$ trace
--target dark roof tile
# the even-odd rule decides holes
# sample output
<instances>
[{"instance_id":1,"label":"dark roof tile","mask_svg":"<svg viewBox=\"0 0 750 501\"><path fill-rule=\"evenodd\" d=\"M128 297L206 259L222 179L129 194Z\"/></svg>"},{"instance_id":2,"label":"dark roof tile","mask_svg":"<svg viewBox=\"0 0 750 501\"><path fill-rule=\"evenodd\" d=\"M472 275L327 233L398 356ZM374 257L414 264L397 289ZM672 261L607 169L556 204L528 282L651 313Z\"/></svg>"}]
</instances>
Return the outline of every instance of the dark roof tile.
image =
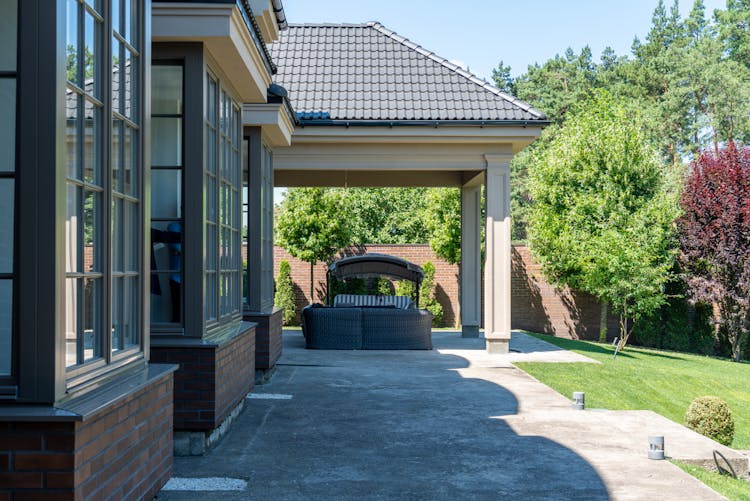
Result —
<instances>
[{"instance_id":1,"label":"dark roof tile","mask_svg":"<svg viewBox=\"0 0 750 501\"><path fill-rule=\"evenodd\" d=\"M287 88L293 106L301 120L381 120L546 121L545 115L527 104L499 90L456 65L376 23L363 24L319 25L293 25L281 32L279 41L271 45L272 57L279 67L275 82Z\"/></svg>"}]
</instances>

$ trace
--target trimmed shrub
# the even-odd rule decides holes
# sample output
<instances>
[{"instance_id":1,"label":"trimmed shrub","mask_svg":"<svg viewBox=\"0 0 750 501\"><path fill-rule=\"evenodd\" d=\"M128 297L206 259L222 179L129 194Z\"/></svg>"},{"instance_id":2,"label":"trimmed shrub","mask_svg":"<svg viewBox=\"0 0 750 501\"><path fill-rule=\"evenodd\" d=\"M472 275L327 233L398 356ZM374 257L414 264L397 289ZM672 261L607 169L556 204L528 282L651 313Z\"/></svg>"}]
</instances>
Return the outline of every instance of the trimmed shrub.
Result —
<instances>
[{"instance_id":1,"label":"trimmed shrub","mask_svg":"<svg viewBox=\"0 0 750 501\"><path fill-rule=\"evenodd\" d=\"M296 303L291 273L291 267L288 261L282 260L279 265L279 274L277 280L277 289L275 294L274 303L276 307L283 308L283 325L294 325L296 318Z\"/></svg>"},{"instance_id":2,"label":"trimmed shrub","mask_svg":"<svg viewBox=\"0 0 750 501\"><path fill-rule=\"evenodd\" d=\"M726 403L721 398L714 396L704 396L695 398L687 410L685 418L686 425L691 429L724 445L728 446L732 443L734 436L734 422L731 411Z\"/></svg>"},{"instance_id":3,"label":"trimmed shrub","mask_svg":"<svg viewBox=\"0 0 750 501\"><path fill-rule=\"evenodd\" d=\"M435 267L429 260L422 265L424 273L424 278L420 286L420 306L432 313L433 317L432 323L433 327L441 327L443 323L443 310L442 306L437 300L435 296L435 286L434 281Z\"/></svg>"},{"instance_id":4,"label":"trimmed shrub","mask_svg":"<svg viewBox=\"0 0 750 501\"><path fill-rule=\"evenodd\" d=\"M402 296L407 296L415 300L416 296L415 284L408 280L403 280L395 282L395 295Z\"/></svg>"}]
</instances>

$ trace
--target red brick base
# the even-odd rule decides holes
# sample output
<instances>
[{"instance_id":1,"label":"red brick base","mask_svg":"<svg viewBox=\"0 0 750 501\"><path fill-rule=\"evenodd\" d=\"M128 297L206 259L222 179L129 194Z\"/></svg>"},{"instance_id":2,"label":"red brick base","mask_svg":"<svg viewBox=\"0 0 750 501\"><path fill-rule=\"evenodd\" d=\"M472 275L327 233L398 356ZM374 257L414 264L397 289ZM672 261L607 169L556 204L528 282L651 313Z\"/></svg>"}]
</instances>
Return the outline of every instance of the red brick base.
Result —
<instances>
[{"instance_id":1,"label":"red brick base","mask_svg":"<svg viewBox=\"0 0 750 501\"><path fill-rule=\"evenodd\" d=\"M155 336L151 338L151 360L155 362L180 364L180 368L175 374L174 399L174 429L181 431L203 431L209 433L218 427L235 407L240 404L253 387L255 375L255 324L243 323L238 331L219 339L205 341L200 338L190 339L164 339Z\"/></svg>"},{"instance_id":2,"label":"red brick base","mask_svg":"<svg viewBox=\"0 0 750 501\"><path fill-rule=\"evenodd\" d=\"M173 386L172 367L153 365L140 374L68 402L62 408L9 406L0 408L0 501L15 501L28 500L151 499L171 476L173 460L172 451L172 392Z\"/></svg>"},{"instance_id":3,"label":"red brick base","mask_svg":"<svg viewBox=\"0 0 750 501\"><path fill-rule=\"evenodd\" d=\"M282 334L283 310L279 308L270 313L263 313L245 312L242 318L246 321L257 323L256 332L256 355L255 364L256 370L268 371L273 368L280 357L282 353Z\"/></svg>"}]
</instances>

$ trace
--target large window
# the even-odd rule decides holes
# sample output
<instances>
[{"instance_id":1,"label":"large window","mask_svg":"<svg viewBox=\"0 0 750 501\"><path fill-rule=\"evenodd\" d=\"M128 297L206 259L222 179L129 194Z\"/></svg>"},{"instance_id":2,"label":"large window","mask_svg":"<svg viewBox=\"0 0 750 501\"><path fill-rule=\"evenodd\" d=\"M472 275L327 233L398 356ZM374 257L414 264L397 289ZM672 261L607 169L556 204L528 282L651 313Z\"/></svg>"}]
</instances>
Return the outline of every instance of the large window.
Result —
<instances>
[{"instance_id":1,"label":"large window","mask_svg":"<svg viewBox=\"0 0 750 501\"><path fill-rule=\"evenodd\" d=\"M139 2L131 0L66 0L67 92L67 134L66 271L66 364L70 378L119 360L142 349L140 326L141 310L140 294L142 275L141 240L141 147L141 59L139 49Z\"/></svg>"},{"instance_id":2,"label":"large window","mask_svg":"<svg viewBox=\"0 0 750 501\"><path fill-rule=\"evenodd\" d=\"M152 68L152 125L151 156L152 162L151 179L152 183L151 206L152 273L151 284L151 322L157 330L179 330L183 320L183 294L182 290L184 261L183 256L184 242L183 175L183 67L180 63L158 62Z\"/></svg>"},{"instance_id":3,"label":"large window","mask_svg":"<svg viewBox=\"0 0 750 501\"><path fill-rule=\"evenodd\" d=\"M215 77L208 72L206 79L205 168L204 198L206 227L205 300L205 317L208 325L222 322L239 314L241 290L241 253L240 242L241 226L240 185L241 181L240 142L241 119L240 110Z\"/></svg>"},{"instance_id":4,"label":"large window","mask_svg":"<svg viewBox=\"0 0 750 501\"><path fill-rule=\"evenodd\" d=\"M4 386L1 381L13 375L13 304L15 278L14 269L15 180L16 166L16 106L18 5L16 0L7 0L0 3L0 386Z\"/></svg>"},{"instance_id":5,"label":"large window","mask_svg":"<svg viewBox=\"0 0 750 501\"><path fill-rule=\"evenodd\" d=\"M261 209L262 213L261 226L261 284L261 306L265 312L273 308L274 294L274 283L273 268L274 264L273 253L273 174L272 154L269 148L264 144L262 148L261 187Z\"/></svg>"}]
</instances>

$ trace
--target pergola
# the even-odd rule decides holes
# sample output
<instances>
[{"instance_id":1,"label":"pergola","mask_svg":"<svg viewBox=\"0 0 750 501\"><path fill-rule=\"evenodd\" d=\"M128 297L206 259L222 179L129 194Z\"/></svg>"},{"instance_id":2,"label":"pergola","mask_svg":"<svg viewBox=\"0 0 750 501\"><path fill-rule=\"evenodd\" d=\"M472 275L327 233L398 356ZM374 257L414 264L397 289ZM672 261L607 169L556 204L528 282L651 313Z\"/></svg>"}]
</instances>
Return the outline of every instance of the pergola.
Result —
<instances>
[{"instance_id":1,"label":"pergola","mask_svg":"<svg viewBox=\"0 0 750 501\"><path fill-rule=\"evenodd\" d=\"M462 336L473 337L479 334L482 301L481 224L486 224L486 260L484 268L485 336L488 352L507 353L510 336L510 284L511 268L510 177L509 164L513 155L531 143L548 123L545 115L444 59L376 23L350 25L291 25L270 48L278 69L275 82L286 88L298 122L293 132L291 146L274 149L274 185L278 187L317 186L378 187L461 187L461 229L460 297ZM481 221L481 185L486 185L486 220Z\"/></svg>"}]
</instances>

